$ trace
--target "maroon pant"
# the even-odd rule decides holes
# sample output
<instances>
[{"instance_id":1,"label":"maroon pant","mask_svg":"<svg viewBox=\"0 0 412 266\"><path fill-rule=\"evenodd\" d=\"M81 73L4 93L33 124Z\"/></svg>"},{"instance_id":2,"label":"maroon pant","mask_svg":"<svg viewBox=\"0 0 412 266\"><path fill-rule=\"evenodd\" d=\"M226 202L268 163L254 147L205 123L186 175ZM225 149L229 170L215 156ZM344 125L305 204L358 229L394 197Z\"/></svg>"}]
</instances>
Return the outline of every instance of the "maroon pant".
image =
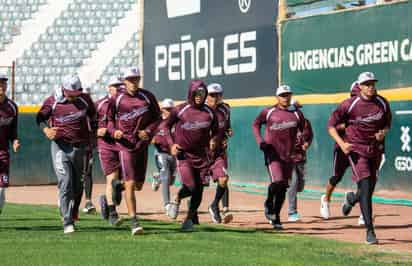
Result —
<instances>
[{"instance_id":1,"label":"maroon pant","mask_svg":"<svg viewBox=\"0 0 412 266\"><path fill-rule=\"evenodd\" d=\"M120 168L120 163L119 152L113 149L108 149L103 147L99 147L98 150L99 157L102 169L103 172L105 176L107 176L111 174Z\"/></svg>"},{"instance_id":2,"label":"maroon pant","mask_svg":"<svg viewBox=\"0 0 412 266\"><path fill-rule=\"evenodd\" d=\"M376 179L378 175L379 166L382 158L382 154L370 158L359 154L354 152L351 152L348 158L352 168L352 178L353 182L358 183L359 181L368 177L371 177Z\"/></svg>"},{"instance_id":3,"label":"maroon pant","mask_svg":"<svg viewBox=\"0 0 412 266\"><path fill-rule=\"evenodd\" d=\"M272 153L266 153L265 156L265 161L269 174L270 182L273 183L281 183L287 186L289 185L289 181L292 177L293 172L294 164L293 162L286 162L282 160L277 156L275 152L270 152Z\"/></svg>"},{"instance_id":4,"label":"maroon pant","mask_svg":"<svg viewBox=\"0 0 412 266\"><path fill-rule=\"evenodd\" d=\"M147 166L148 149L146 147L144 150L138 151L121 151L119 152L121 171L121 175L124 181L134 181L138 183L141 183L145 181Z\"/></svg>"},{"instance_id":5,"label":"maroon pant","mask_svg":"<svg viewBox=\"0 0 412 266\"><path fill-rule=\"evenodd\" d=\"M219 178L224 177L228 177L228 171L227 173L228 163L226 154L221 156L217 157L212 164L209 169L210 169L210 173L211 177L215 182L218 181Z\"/></svg>"}]
</instances>

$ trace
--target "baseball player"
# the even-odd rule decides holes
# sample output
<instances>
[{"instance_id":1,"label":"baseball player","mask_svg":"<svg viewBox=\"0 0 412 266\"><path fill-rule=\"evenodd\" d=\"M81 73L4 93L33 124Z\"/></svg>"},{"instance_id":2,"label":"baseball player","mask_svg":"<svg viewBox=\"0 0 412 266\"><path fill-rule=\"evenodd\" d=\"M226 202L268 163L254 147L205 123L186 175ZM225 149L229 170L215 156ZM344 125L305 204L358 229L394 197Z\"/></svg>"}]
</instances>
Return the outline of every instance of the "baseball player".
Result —
<instances>
[{"instance_id":1,"label":"baseball player","mask_svg":"<svg viewBox=\"0 0 412 266\"><path fill-rule=\"evenodd\" d=\"M216 115L212 109L205 104L207 93L207 86L202 80L194 80L189 83L187 102L178 105L171 113L167 122L167 129L170 131L174 126L175 130L172 137L169 133L168 142L171 148L171 152L177 159L178 170L181 178L182 185L173 202L170 202L168 208L168 216L173 219L177 217L181 200L190 196L189 210L185 219L182 224L182 231L192 231L197 210L201 203L204 185L208 183L207 177L210 164L208 156L208 149L210 141L216 136L218 127Z\"/></svg>"},{"instance_id":2,"label":"baseball player","mask_svg":"<svg viewBox=\"0 0 412 266\"><path fill-rule=\"evenodd\" d=\"M223 102L223 89L221 85L216 83L208 85L207 105L215 111L218 124L218 132L215 139L211 143L212 147L211 148L210 156L212 163L210 167L210 173L213 181L217 183L215 198L208 208L211 218L214 223L228 223L233 219L233 215L229 213L228 198L229 190L227 185L229 177L227 169L228 168L227 151L227 139L233 135L233 132L231 128L230 117L230 106ZM219 201L222 201L223 205L223 221L219 209ZM222 199L226 193L225 201Z\"/></svg>"},{"instance_id":3,"label":"baseball player","mask_svg":"<svg viewBox=\"0 0 412 266\"><path fill-rule=\"evenodd\" d=\"M84 162L84 167L82 177L83 175L83 184L85 196L85 201L86 199L85 205L83 209L83 213L90 214L95 213L96 209L92 201L93 179L92 175L93 165L93 151L96 146L96 138L95 131L90 131L89 142L86 149L85 153ZM85 88L84 93L90 95L90 88ZM91 126L88 127L91 128Z\"/></svg>"},{"instance_id":4,"label":"baseball player","mask_svg":"<svg viewBox=\"0 0 412 266\"><path fill-rule=\"evenodd\" d=\"M56 95L51 96L46 99L38 113L36 119L38 124L42 129L45 135L51 142L51 152L54 169L58 180L60 211L63 217L64 234L69 234L75 231L74 222L78 219L81 196L83 190L82 183L82 175L84 164L84 156L86 147L89 141L89 132L95 129L95 110L94 105L89 95L82 93L80 79L76 74L64 77L62 84L62 93L60 97Z\"/></svg>"},{"instance_id":5,"label":"baseball player","mask_svg":"<svg viewBox=\"0 0 412 266\"><path fill-rule=\"evenodd\" d=\"M18 108L16 104L10 99L6 96L8 81L7 75L0 74L0 215L5 204L6 196L6 189L9 185L10 180L9 175L10 161L9 150L9 146L11 142L13 151L17 152L20 146L20 143L18 139Z\"/></svg>"},{"instance_id":6,"label":"baseball player","mask_svg":"<svg viewBox=\"0 0 412 266\"><path fill-rule=\"evenodd\" d=\"M116 140L116 146L119 150L120 170L123 181L124 181L125 195L128 212L131 222L131 227L132 235L143 234L143 229L137 220L136 211L136 205L135 190L139 191L142 189L145 179L147 165L148 147L161 120L160 109L154 95L150 92L139 87L141 76L138 68L129 68L124 75L124 80L125 88L124 92L118 94L109 110L108 121L108 129L110 136ZM120 187L112 182L113 189L112 194L114 199L120 199L121 191L117 189Z\"/></svg>"},{"instance_id":7,"label":"baseball player","mask_svg":"<svg viewBox=\"0 0 412 266\"><path fill-rule=\"evenodd\" d=\"M293 167L293 171L295 174L292 179L290 186L288 190L288 221L295 222L300 220L300 216L297 210L297 193L304 190L305 181L305 177L306 153L313 140L313 133L311 125L309 120L305 119L304 123L304 127L302 131L298 131L297 136L297 141L295 145L295 151L293 157L294 166Z\"/></svg>"},{"instance_id":8,"label":"baseball player","mask_svg":"<svg viewBox=\"0 0 412 266\"><path fill-rule=\"evenodd\" d=\"M97 134L97 141L98 153L103 173L106 177L106 186L105 195L101 195L99 198L99 202L103 219L108 220L111 225L115 226L119 226L122 222L117 212L115 203L113 202L112 193L112 182L115 180L119 180L119 170L120 164L119 157L119 153L114 140L110 135L108 131L108 116L111 100L115 98L123 83L119 78L113 77L108 84L107 90L108 94L104 97L98 100L95 104L97 115L97 121L98 125Z\"/></svg>"},{"instance_id":9,"label":"baseball player","mask_svg":"<svg viewBox=\"0 0 412 266\"><path fill-rule=\"evenodd\" d=\"M345 194L345 202L342 209L344 215L348 215L355 204L360 201L361 212L365 222L366 232L366 244L374 244L378 243L374 229L372 217L372 197L376 183L378 169L382 156L384 138L390 128L391 122L391 113L389 104L386 99L376 94L376 84L377 80L372 72L362 72L358 78L358 82L360 89L360 95L356 97L352 97L342 102L332 114L328 123L328 129L329 133L339 146L344 154L346 154L352 169L352 180L357 183L358 189L357 193L351 192ZM336 127L341 124L346 124L345 134L342 138L339 134Z\"/></svg>"},{"instance_id":10,"label":"baseball player","mask_svg":"<svg viewBox=\"0 0 412 266\"><path fill-rule=\"evenodd\" d=\"M277 105L263 109L253 123L253 132L257 143L264 154L266 165L269 173L270 183L268 187L268 194L264 205L266 218L270 221L274 229L281 230L283 227L280 218L280 212L285 199L286 193L292 174L294 164L292 157L295 151L295 146L298 131L304 128L305 119L301 111L296 108L290 108L291 104L292 89L286 85L282 85L276 89ZM262 125L265 125L264 137L262 139L261 132Z\"/></svg>"},{"instance_id":11,"label":"baseball player","mask_svg":"<svg viewBox=\"0 0 412 266\"><path fill-rule=\"evenodd\" d=\"M326 187L326 193L321 196L320 212L322 219L329 219L330 215L330 210L329 206L331 199L332 194L336 187L341 181L347 169L350 165L348 158L342 151L337 143L335 143L334 148L333 172L333 176L328 180ZM354 97L359 96L360 90L359 85L357 81L352 83L350 90L350 97ZM345 133L345 124L341 124L335 127L342 139ZM364 224L362 215L361 215L358 221L359 226Z\"/></svg>"},{"instance_id":12,"label":"baseball player","mask_svg":"<svg viewBox=\"0 0 412 266\"><path fill-rule=\"evenodd\" d=\"M174 103L172 99L164 99L161 104L162 122L160 125L152 142L154 144L155 148L154 154L156 166L159 172L159 173L153 176L152 190L157 191L162 184L162 191L163 205L167 215L167 207L170 201L170 186L174 184L175 180L176 170L176 158L170 154L170 148L167 139L168 130L166 128L166 122L171 112L174 107Z\"/></svg>"}]
</instances>

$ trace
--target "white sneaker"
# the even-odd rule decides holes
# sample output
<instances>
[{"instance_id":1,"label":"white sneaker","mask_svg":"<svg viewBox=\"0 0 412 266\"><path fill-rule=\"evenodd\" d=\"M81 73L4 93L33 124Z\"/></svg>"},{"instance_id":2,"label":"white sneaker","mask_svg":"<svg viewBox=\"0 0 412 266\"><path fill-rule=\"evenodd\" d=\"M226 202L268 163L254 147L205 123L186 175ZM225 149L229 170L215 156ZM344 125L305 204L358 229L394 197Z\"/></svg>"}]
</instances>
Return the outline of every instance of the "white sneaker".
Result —
<instances>
[{"instance_id":1,"label":"white sneaker","mask_svg":"<svg viewBox=\"0 0 412 266\"><path fill-rule=\"evenodd\" d=\"M326 195L322 195L321 197L320 214L323 219L329 219L330 215L329 206L329 202L325 201Z\"/></svg>"},{"instance_id":2,"label":"white sneaker","mask_svg":"<svg viewBox=\"0 0 412 266\"><path fill-rule=\"evenodd\" d=\"M289 215L288 216L288 221L291 222L296 222L300 221L300 215L297 213Z\"/></svg>"},{"instance_id":3,"label":"white sneaker","mask_svg":"<svg viewBox=\"0 0 412 266\"><path fill-rule=\"evenodd\" d=\"M133 227L131 231L132 236L137 235L142 235L144 232L143 228L140 226L136 226L138 227Z\"/></svg>"},{"instance_id":4,"label":"white sneaker","mask_svg":"<svg viewBox=\"0 0 412 266\"><path fill-rule=\"evenodd\" d=\"M362 214L361 214L358 219L358 225L361 226L365 225L365 222ZM372 219L373 224L374 223L375 217L375 215Z\"/></svg>"},{"instance_id":5,"label":"white sneaker","mask_svg":"<svg viewBox=\"0 0 412 266\"><path fill-rule=\"evenodd\" d=\"M75 232L75 229L73 225L66 225L68 226L64 226L64 234L70 234Z\"/></svg>"}]
</instances>

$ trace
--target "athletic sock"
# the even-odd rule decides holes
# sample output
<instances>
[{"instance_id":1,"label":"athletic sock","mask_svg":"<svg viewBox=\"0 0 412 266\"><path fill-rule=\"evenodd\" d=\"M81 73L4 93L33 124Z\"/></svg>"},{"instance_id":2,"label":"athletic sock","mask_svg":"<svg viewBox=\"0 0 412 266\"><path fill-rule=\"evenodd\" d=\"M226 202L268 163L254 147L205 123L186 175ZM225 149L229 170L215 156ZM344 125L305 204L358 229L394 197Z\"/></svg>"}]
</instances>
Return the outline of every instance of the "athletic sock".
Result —
<instances>
[{"instance_id":1,"label":"athletic sock","mask_svg":"<svg viewBox=\"0 0 412 266\"><path fill-rule=\"evenodd\" d=\"M285 188L282 184L278 189L276 193L274 207L274 211L277 217L281 216L280 215L280 212L281 210L286 197L286 186Z\"/></svg>"},{"instance_id":2,"label":"athletic sock","mask_svg":"<svg viewBox=\"0 0 412 266\"><path fill-rule=\"evenodd\" d=\"M227 185L225 188L225 191L222 198L222 202L223 208L228 208L229 206L229 189Z\"/></svg>"},{"instance_id":3,"label":"athletic sock","mask_svg":"<svg viewBox=\"0 0 412 266\"><path fill-rule=\"evenodd\" d=\"M215 198L214 199L212 203L210 203L214 206L218 206L219 202L222 198L225 192L225 187L223 187L218 184L216 188Z\"/></svg>"},{"instance_id":4,"label":"athletic sock","mask_svg":"<svg viewBox=\"0 0 412 266\"><path fill-rule=\"evenodd\" d=\"M109 211L109 215L113 215L117 214L116 207L115 205L109 205L108 207Z\"/></svg>"},{"instance_id":5,"label":"athletic sock","mask_svg":"<svg viewBox=\"0 0 412 266\"><path fill-rule=\"evenodd\" d=\"M368 229L373 229L372 212L372 197L376 181L373 178L369 177L364 179L363 179L358 182L359 198L361 212L365 222L365 227Z\"/></svg>"}]
</instances>

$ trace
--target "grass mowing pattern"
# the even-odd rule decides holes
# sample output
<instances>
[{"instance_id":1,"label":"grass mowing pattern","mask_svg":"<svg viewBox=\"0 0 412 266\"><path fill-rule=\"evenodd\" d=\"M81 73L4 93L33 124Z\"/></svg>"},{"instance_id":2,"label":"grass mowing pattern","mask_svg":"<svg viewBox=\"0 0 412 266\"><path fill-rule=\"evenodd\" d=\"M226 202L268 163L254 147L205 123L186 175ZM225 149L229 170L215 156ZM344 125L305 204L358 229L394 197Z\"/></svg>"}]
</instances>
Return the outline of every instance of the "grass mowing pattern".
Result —
<instances>
[{"instance_id":1,"label":"grass mowing pattern","mask_svg":"<svg viewBox=\"0 0 412 266\"><path fill-rule=\"evenodd\" d=\"M363 245L349 244L336 241L266 231L242 228L226 228L221 226L203 225L194 233L179 233L180 224L151 221L141 221L146 235L131 237L127 221L120 228L113 228L103 221L96 215L82 215L76 231L73 235L63 235L62 226L55 207L7 204L0 217L0 265L4 266L9 265L280 265L284 266L289 265L388 265L395 263L407 265L405 258L412 259L407 255L400 255L377 252Z\"/></svg>"}]
</instances>

